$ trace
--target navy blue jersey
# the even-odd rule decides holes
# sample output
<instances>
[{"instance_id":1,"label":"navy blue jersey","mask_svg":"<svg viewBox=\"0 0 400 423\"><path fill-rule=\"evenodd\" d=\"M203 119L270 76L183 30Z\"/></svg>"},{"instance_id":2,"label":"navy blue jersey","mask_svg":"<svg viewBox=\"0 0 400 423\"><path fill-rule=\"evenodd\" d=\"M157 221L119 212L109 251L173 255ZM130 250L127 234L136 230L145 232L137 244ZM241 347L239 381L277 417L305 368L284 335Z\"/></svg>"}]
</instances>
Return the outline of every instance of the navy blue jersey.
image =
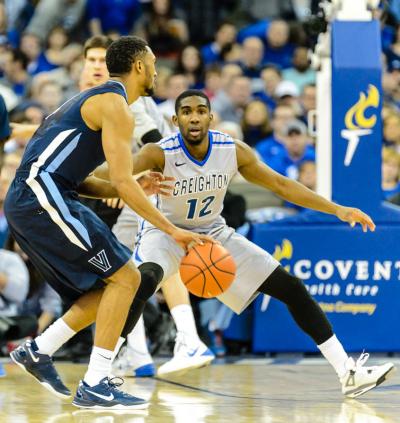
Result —
<instances>
[{"instance_id":1,"label":"navy blue jersey","mask_svg":"<svg viewBox=\"0 0 400 423\"><path fill-rule=\"evenodd\" d=\"M119 94L127 98L124 86L119 81L109 81L102 85L85 91L75 96L66 102L58 109L46 118L27 145L19 170L28 172L31 178L46 172L56 182L68 189L74 189L97 167L105 161L101 137L101 130L95 131L87 126L81 116L81 107L86 100L95 95L111 92Z\"/></svg>"}]
</instances>

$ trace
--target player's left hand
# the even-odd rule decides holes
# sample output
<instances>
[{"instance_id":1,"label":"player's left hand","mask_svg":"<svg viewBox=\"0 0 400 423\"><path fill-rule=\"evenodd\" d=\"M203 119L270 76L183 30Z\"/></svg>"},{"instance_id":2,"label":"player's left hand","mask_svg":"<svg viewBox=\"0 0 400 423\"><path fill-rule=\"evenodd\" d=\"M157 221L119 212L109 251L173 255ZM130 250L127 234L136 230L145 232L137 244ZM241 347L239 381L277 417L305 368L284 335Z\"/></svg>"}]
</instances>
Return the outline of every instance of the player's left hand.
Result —
<instances>
[{"instance_id":1,"label":"player's left hand","mask_svg":"<svg viewBox=\"0 0 400 423\"><path fill-rule=\"evenodd\" d=\"M173 177L165 176L162 173L150 171L140 176L137 180L141 187L147 195L160 194L166 196L171 196L171 192L174 186L167 183L176 180Z\"/></svg>"},{"instance_id":2,"label":"player's left hand","mask_svg":"<svg viewBox=\"0 0 400 423\"><path fill-rule=\"evenodd\" d=\"M375 225L373 221L367 214L356 208L340 206L336 214L337 217L341 220L349 223L352 228L358 223L362 226L363 232L367 232L368 230L373 231L375 230Z\"/></svg>"}]
</instances>

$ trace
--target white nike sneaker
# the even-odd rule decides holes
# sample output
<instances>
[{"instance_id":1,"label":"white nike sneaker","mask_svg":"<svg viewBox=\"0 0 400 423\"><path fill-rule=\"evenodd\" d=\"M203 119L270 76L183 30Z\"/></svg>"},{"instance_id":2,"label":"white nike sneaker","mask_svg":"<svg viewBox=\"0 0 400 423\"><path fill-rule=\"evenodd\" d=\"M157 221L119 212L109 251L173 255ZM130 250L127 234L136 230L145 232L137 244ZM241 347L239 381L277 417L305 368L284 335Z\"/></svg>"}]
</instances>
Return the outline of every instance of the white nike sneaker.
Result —
<instances>
[{"instance_id":1,"label":"white nike sneaker","mask_svg":"<svg viewBox=\"0 0 400 423\"><path fill-rule=\"evenodd\" d=\"M114 361L112 369L112 374L116 376L123 377L133 376L136 377L151 377L155 375L155 368L152 357L147 353L142 353L133 349L128 346L123 346L120 351L118 355Z\"/></svg>"},{"instance_id":2,"label":"white nike sneaker","mask_svg":"<svg viewBox=\"0 0 400 423\"><path fill-rule=\"evenodd\" d=\"M340 380L342 384L342 392L345 396L353 398L357 397L363 394L384 382L395 369L394 364L389 362L379 366L365 367L363 366L369 357L369 353L362 353L356 362L350 357L345 364L347 371L345 375Z\"/></svg>"},{"instance_id":3,"label":"white nike sneaker","mask_svg":"<svg viewBox=\"0 0 400 423\"><path fill-rule=\"evenodd\" d=\"M205 366L209 364L215 357L211 350L202 342L198 339L194 341L190 339L182 333L178 333L176 339L173 358L159 367L157 371L157 376L163 376L174 373L183 373L189 370Z\"/></svg>"}]
</instances>

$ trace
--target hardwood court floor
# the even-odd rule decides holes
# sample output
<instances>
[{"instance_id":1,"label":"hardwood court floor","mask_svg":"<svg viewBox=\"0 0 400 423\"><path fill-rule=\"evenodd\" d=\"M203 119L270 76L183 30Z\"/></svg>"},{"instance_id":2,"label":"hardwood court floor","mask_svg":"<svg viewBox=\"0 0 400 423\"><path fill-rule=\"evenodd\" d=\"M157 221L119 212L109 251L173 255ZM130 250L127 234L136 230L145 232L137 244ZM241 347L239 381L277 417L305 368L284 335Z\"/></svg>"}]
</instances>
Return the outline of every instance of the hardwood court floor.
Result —
<instances>
[{"instance_id":1,"label":"hardwood court floor","mask_svg":"<svg viewBox=\"0 0 400 423\"><path fill-rule=\"evenodd\" d=\"M317 359L302 360L296 364L279 360L258 359L254 360L242 360L235 364L217 364L166 380L126 378L124 386L130 393L150 399L149 410L126 413L85 411L78 409L56 398L14 364L5 364L6 377L0 379L0 423L157 423L250 422L281 423L400 423L400 373L398 372L382 386L355 400L346 400L342 397L339 384L332 370L324 361ZM64 382L74 391L78 380L84 373L87 365L56 363ZM400 368L400 360L394 360L396 365Z\"/></svg>"}]
</instances>

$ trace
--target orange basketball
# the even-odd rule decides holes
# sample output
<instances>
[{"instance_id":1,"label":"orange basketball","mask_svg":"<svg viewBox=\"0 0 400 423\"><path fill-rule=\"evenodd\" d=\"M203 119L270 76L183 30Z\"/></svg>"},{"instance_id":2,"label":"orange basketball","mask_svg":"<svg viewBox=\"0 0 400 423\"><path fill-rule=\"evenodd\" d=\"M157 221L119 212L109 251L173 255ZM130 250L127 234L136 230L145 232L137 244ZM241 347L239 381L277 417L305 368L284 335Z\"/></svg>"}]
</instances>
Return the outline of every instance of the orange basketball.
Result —
<instances>
[{"instance_id":1,"label":"orange basketball","mask_svg":"<svg viewBox=\"0 0 400 423\"><path fill-rule=\"evenodd\" d=\"M197 245L191 248L187 254L182 260L180 266L180 276L188 291L197 296L205 298L210 298L218 296L228 289L235 277L236 271L236 265L231 255L225 248L220 245L208 242L203 245Z\"/></svg>"}]
</instances>

